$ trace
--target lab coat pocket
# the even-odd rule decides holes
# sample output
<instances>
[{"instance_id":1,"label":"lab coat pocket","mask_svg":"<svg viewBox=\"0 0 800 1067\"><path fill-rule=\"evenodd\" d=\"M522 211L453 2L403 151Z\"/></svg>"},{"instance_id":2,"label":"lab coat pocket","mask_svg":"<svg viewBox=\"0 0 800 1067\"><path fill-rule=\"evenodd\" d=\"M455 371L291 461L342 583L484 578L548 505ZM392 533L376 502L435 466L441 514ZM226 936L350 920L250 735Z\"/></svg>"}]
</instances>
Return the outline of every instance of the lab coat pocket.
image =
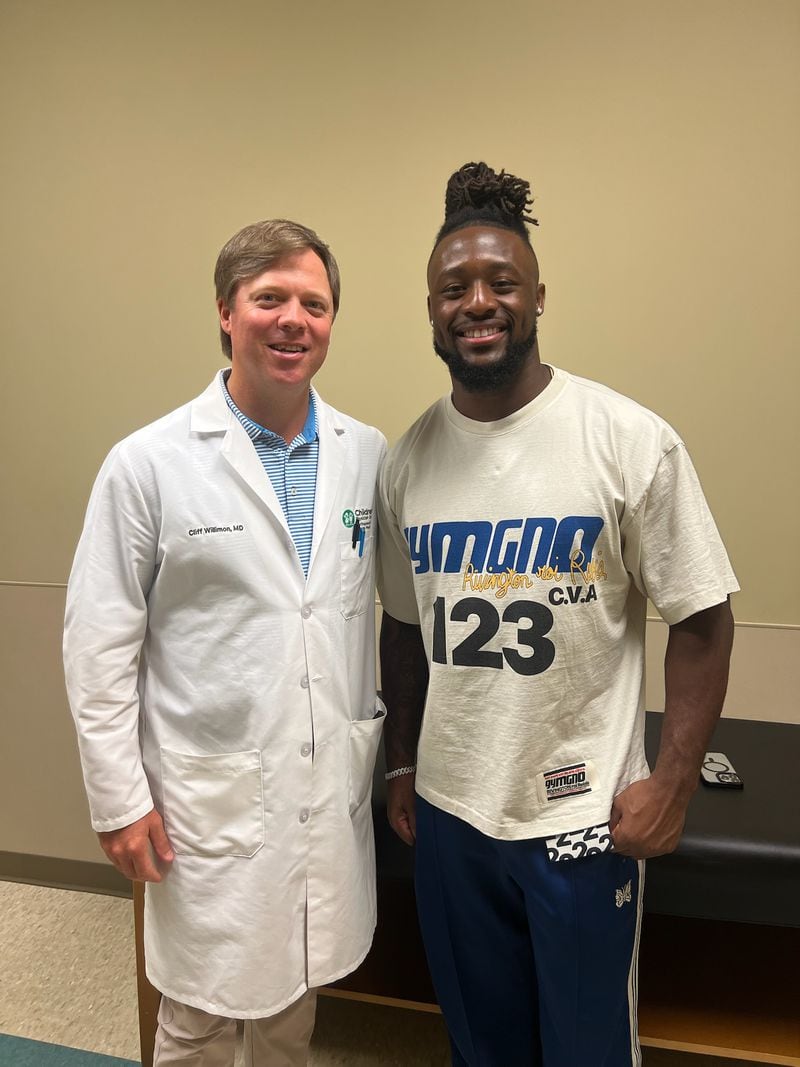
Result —
<instances>
[{"instance_id":1,"label":"lab coat pocket","mask_svg":"<svg viewBox=\"0 0 800 1067\"><path fill-rule=\"evenodd\" d=\"M352 538L340 543L340 561L341 591L340 610L345 619L357 617L367 611L374 596L372 551L373 547L371 531L362 529L354 547Z\"/></svg>"},{"instance_id":2,"label":"lab coat pocket","mask_svg":"<svg viewBox=\"0 0 800 1067\"><path fill-rule=\"evenodd\" d=\"M380 698L376 698L375 714L373 718L351 722L349 743L350 769L349 810L351 814L370 797L374 770L378 748L386 715L385 706Z\"/></svg>"},{"instance_id":3,"label":"lab coat pocket","mask_svg":"<svg viewBox=\"0 0 800 1067\"><path fill-rule=\"evenodd\" d=\"M208 755L184 754L161 748L161 765L165 827L176 854L251 857L262 847L264 842L264 824L261 755L258 750Z\"/></svg>"}]
</instances>

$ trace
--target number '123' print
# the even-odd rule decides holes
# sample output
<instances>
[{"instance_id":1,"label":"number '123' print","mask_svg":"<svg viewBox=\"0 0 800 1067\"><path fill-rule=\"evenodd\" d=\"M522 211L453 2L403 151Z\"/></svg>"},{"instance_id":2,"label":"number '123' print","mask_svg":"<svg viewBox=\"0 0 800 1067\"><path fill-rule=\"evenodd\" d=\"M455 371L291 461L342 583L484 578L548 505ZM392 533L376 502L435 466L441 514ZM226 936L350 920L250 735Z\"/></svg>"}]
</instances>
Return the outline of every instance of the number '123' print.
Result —
<instances>
[{"instance_id":1,"label":"number '123' print","mask_svg":"<svg viewBox=\"0 0 800 1067\"><path fill-rule=\"evenodd\" d=\"M503 669L506 664L518 674L531 676L540 674L550 667L555 657L555 644L545 636L553 626L553 613L544 605L537 602L518 600L508 604L502 614L502 622L517 623L517 647L503 647L498 651L487 647L499 630L501 619L500 612L490 601L476 597L467 597L454 602L449 614L449 622L465 623L477 617L477 624L452 650L450 661L453 665ZM444 597L438 596L434 604L432 661L441 664L448 664L448 622Z\"/></svg>"}]
</instances>

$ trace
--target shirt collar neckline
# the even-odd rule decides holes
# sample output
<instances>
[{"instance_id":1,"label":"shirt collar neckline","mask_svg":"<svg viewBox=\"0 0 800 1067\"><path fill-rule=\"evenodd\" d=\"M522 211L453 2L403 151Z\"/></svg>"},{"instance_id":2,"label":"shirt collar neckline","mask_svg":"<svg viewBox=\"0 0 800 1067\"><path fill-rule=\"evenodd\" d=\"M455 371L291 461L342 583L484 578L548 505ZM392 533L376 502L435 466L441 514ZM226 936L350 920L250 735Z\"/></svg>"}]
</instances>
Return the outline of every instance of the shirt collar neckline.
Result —
<instances>
[{"instance_id":1,"label":"shirt collar neckline","mask_svg":"<svg viewBox=\"0 0 800 1067\"><path fill-rule=\"evenodd\" d=\"M220 371L220 382L227 405L236 416L249 436L254 441L263 436L273 439L286 447L285 440L273 431L261 425L240 410L232 398L227 387L227 381L232 370L228 368ZM309 401L307 418L302 429L288 447L292 447L298 444L306 444L314 442L318 437L318 426L316 404L316 399L313 389L309 389Z\"/></svg>"}]
</instances>

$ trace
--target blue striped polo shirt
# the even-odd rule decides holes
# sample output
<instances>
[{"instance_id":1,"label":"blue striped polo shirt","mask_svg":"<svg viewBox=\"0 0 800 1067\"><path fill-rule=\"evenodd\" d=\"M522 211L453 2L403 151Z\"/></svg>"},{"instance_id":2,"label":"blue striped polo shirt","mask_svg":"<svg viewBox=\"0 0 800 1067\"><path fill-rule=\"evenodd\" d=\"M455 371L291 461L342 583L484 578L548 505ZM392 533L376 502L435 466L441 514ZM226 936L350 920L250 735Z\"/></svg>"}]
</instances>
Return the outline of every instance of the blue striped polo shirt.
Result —
<instances>
[{"instance_id":1,"label":"blue striped polo shirt","mask_svg":"<svg viewBox=\"0 0 800 1067\"><path fill-rule=\"evenodd\" d=\"M318 464L319 441L314 392L309 391L309 409L305 424L299 434L288 444L278 435L260 425L240 411L229 394L226 384L230 369L220 372L220 379L226 401L252 441L280 503L305 575L308 575L312 543L315 494Z\"/></svg>"}]
</instances>

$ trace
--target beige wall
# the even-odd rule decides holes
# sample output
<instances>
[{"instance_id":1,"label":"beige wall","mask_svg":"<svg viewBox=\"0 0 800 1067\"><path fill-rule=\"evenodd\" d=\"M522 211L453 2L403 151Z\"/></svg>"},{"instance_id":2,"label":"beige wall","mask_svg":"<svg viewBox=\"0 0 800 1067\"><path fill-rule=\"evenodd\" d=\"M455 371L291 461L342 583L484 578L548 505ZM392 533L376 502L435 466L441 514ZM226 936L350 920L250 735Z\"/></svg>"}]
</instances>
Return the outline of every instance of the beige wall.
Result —
<instances>
[{"instance_id":1,"label":"beige wall","mask_svg":"<svg viewBox=\"0 0 800 1067\"><path fill-rule=\"evenodd\" d=\"M795 0L694 0L551 4L542 0L378 5L361 0L282 6L232 0L230 4L19 0L1 8L2 80L4 359L0 638L5 659L3 786L0 849L95 859L61 687L57 636L66 576L91 482L106 451L120 436L199 392L219 364L210 273L219 246L240 225L268 215L294 216L316 227L335 249L344 273L343 305L328 363L317 382L330 401L381 427L392 440L447 383L431 350L425 310L424 266L438 222L446 176L466 159L479 158L532 179L542 226L535 237L549 298L541 332L544 358L624 391L669 418L688 442L744 588L734 604L745 649L756 631L760 658L743 657L730 704L761 717L800 719L796 704L796 644L798 619L793 579L800 506L796 483L800 336L796 303L800 160L800 7ZM782 702L761 698L765 668Z\"/></svg>"}]
</instances>

